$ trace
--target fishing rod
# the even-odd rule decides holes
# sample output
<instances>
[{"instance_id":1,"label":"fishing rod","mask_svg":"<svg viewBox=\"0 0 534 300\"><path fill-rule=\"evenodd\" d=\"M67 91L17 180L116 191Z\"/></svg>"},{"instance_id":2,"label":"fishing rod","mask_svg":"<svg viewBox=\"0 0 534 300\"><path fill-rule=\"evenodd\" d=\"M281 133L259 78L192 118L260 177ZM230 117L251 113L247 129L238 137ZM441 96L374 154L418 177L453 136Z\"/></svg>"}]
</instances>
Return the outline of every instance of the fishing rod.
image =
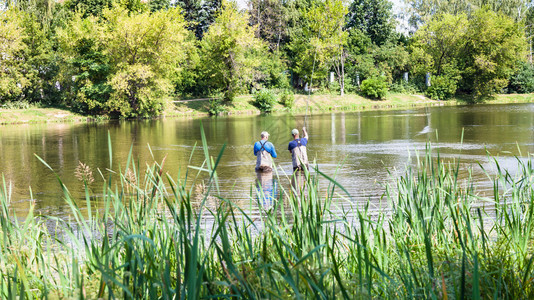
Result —
<instances>
[{"instance_id":1,"label":"fishing rod","mask_svg":"<svg viewBox=\"0 0 534 300\"><path fill-rule=\"evenodd\" d=\"M307 123L308 118L309 106L309 102L311 98L311 92L313 84L313 79L315 66L316 60L317 48L315 48L314 53L313 63L312 67L312 71L310 81L310 85L308 89L308 97L306 103L306 111L305 116L304 125L307 129L308 125L308 121ZM319 39L320 37L320 29L318 32L317 38Z\"/></svg>"}]
</instances>

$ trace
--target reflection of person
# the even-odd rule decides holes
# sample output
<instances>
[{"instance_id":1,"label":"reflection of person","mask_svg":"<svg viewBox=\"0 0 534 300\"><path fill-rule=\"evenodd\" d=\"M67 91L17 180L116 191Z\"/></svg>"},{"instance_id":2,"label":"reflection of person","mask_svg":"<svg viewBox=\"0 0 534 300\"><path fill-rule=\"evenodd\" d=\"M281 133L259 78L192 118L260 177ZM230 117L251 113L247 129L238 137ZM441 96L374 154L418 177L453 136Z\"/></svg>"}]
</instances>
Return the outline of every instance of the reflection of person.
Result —
<instances>
[{"instance_id":1,"label":"reflection of person","mask_svg":"<svg viewBox=\"0 0 534 300\"><path fill-rule=\"evenodd\" d=\"M277 197L278 192L277 181L273 176L273 172L257 172L257 179L256 184L257 190L258 200L260 200L264 206L272 206L274 201Z\"/></svg>"},{"instance_id":2,"label":"reflection of person","mask_svg":"<svg viewBox=\"0 0 534 300\"><path fill-rule=\"evenodd\" d=\"M261 140L255 143L254 148L254 155L257 156L256 171L268 172L272 171L272 158L276 158L277 156L274 145L270 142L268 142L269 133L264 130L261 134Z\"/></svg>"},{"instance_id":3,"label":"reflection of person","mask_svg":"<svg viewBox=\"0 0 534 300\"><path fill-rule=\"evenodd\" d=\"M308 135L305 127L302 128L304 136L303 138L299 138L299 132L297 129L293 129L291 133L293 137L293 141L289 142L288 149L292 155L293 172L298 170L301 171L305 168L308 169L309 165L306 147L308 142Z\"/></svg>"}]
</instances>

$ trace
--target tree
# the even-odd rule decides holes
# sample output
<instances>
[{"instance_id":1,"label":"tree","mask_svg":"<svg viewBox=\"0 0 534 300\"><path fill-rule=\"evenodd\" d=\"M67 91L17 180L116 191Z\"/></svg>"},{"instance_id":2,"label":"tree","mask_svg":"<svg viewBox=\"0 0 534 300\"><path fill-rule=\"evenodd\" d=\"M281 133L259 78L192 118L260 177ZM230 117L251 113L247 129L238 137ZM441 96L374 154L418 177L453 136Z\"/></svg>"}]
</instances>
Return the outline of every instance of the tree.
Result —
<instances>
[{"instance_id":1,"label":"tree","mask_svg":"<svg viewBox=\"0 0 534 300\"><path fill-rule=\"evenodd\" d=\"M184 13L185 19L188 23L187 28L193 32L194 32L196 37L200 40L208 29L210 25L214 22L217 14L221 8L221 0L209 0L205 1L197 0L179 0L175 2L175 5L181 7Z\"/></svg>"},{"instance_id":2,"label":"tree","mask_svg":"<svg viewBox=\"0 0 534 300\"><path fill-rule=\"evenodd\" d=\"M431 72L436 75L442 75L445 65L451 65L456 67L456 63L467 42L466 37L468 25L467 15L463 14L454 15L448 14L441 14L435 16L415 33L411 47L412 53L413 68L416 73L423 74L427 72Z\"/></svg>"},{"instance_id":3,"label":"tree","mask_svg":"<svg viewBox=\"0 0 534 300\"><path fill-rule=\"evenodd\" d=\"M340 0L326 0L305 10L302 27L302 30L294 31L292 35L292 40L289 45L289 48L293 57L293 71L301 78L306 78L308 83L312 83L312 75L316 79L326 78L327 72L333 68L337 72L342 94L344 93L344 64L346 56L345 47L347 43L348 34L343 27L347 9Z\"/></svg>"},{"instance_id":4,"label":"tree","mask_svg":"<svg viewBox=\"0 0 534 300\"><path fill-rule=\"evenodd\" d=\"M279 0L251 0L249 3L250 25L255 26L256 28L256 37L260 38L268 42L271 51L278 51L282 42L286 41L288 33L286 29L287 25L287 17L285 10L284 3Z\"/></svg>"},{"instance_id":5,"label":"tree","mask_svg":"<svg viewBox=\"0 0 534 300\"><path fill-rule=\"evenodd\" d=\"M513 19L502 14L495 13L486 8L475 11L470 21L466 35L466 45L463 52L459 56L461 60L461 67L463 67L461 88L470 93L477 99L498 92L508 84L508 80L518 68L518 61L525 60L527 46L523 28L517 25Z\"/></svg>"},{"instance_id":6,"label":"tree","mask_svg":"<svg viewBox=\"0 0 534 300\"><path fill-rule=\"evenodd\" d=\"M54 96L51 89L54 72L52 48L44 30L34 15L22 11L16 8L11 8L0 15L0 102L20 100L25 100L33 102L41 101L48 97Z\"/></svg>"},{"instance_id":7,"label":"tree","mask_svg":"<svg viewBox=\"0 0 534 300\"><path fill-rule=\"evenodd\" d=\"M160 10L165 10L170 8L171 6L170 0L149 0L148 4L150 11L154 12Z\"/></svg>"},{"instance_id":8,"label":"tree","mask_svg":"<svg viewBox=\"0 0 534 300\"><path fill-rule=\"evenodd\" d=\"M412 70L417 74L432 72L438 80L434 83L444 85L440 87L433 87L432 90L445 91L449 95L456 85L466 93L471 94L475 99L479 99L499 91L506 86L510 77L517 68L518 62L525 59L526 42L522 28L515 23L513 19L485 8L473 12L470 19L464 14L455 15L445 14L436 15L415 34L411 48Z\"/></svg>"},{"instance_id":9,"label":"tree","mask_svg":"<svg viewBox=\"0 0 534 300\"><path fill-rule=\"evenodd\" d=\"M106 49L105 37L106 33L105 27L101 24L97 18L91 16L83 19L84 12L80 12L71 19L66 28L58 31L58 37L59 47L62 54L64 62L62 71L63 77L61 81L61 86L65 93L70 105L79 112L93 114L105 113L110 110L109 103L109 99L112 91L112 87L108 82L108 78L111 74L111 67Z\"/></svg>"},{"instance_id":10,"label":"tree","mask_svg":"<svg viewBox=\"0 0 534 300\"><path fill-rule=\"evenodd\" d=\"M365 34L370 37L372 42L379 46L385 43L394 35L395 26L392 11L392 4L387 0L354 0L351 4L348 11L346 27L349 29L354 28L358 29Z\"/></svg>"},{"instance_id":11,"label":"tree","mask_svg":"<svg viewBox=\"0 0 534 300\"><path fill-rule=\"evenodd\" d=\"M434 15L445 14L455 15L464 13L469 15L484 7L492 11L508 16L517 22L522 21L526 18L529 9L532 5L531 1L527 0L451 0L447 1L433 0L405 0L408 6L410 17L410 23L416 28L424 24L431 19Z\"/></svg>"},{"instance_id":12,"label":"tree","mask_svg":"<svg viewBox=\"0 0 534 300\"><path fill-rule=\"evenodd\" d=\"M81 13L84 18L90 16L94 16L101 17L104 9L108 9L112 7L113 0L68 0L65 4L67 8L73 11L77 11Z\"/></svg>"},{"instance_id":13,"label":"tree","mask_svg":"<svg viewBox=\"0 0 534 300\"><path fill-rule=\"evenodd\" d=\"M223 92L225 101L231 101L239 91L244 89L247 85L253 83L260 61L257 56L265 55L263 42L255 37L255 28L248 25L248 15L243 12L239 12L235 2L224 2L221 12L205 34L201 44L202 72L207 85L211 90Z\"/></svg>"},{"instance_id":14,"label":"tree","mask_svg":"<svg viewBox=\"0 0 534 300\"><path fill-rule=\"evenodd\" d=\"M20 12L15 9L10 9L0 15L0 104L9 100L16 100L22 95L23 89L29 85L31 81L26 75L24 66L26 61L24 54L27 50L27 46L23 41L26 36L22 25L24 13Z\"/></svg>"},{"instance_id":15,"label":"tree","mask_svg":"<svg viewBox=\"0 0 534 300\"><path fill-rule=\"evenodd\" d=\"M163 110L165 102L173 91L173 79L187 63L185 54L192 45L189 39L189 34L185 27L186 23L179 8L159 11L152 13L147 11L139 14L131 13L121 7L116 7L111 10L104 10L103 14L104 22L100 22L97 18L84 19L80 16L72 20L68 27L59 33L59 38L69 66L75 79L74 103L83 103L90 113L101 112L116 112L126 117L145 117L159 114Z\"/></svg>"}]
</instances>

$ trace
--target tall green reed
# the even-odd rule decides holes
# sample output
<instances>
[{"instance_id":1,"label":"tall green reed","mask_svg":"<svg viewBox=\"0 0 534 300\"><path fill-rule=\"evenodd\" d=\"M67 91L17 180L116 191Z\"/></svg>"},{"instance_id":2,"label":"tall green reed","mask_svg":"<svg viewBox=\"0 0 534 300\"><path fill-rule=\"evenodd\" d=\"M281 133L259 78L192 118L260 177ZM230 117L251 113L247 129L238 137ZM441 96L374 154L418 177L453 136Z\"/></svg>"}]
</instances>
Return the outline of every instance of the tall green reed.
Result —
<instances>
[{"instance_id":1,"label":"tall green reed","mask_svg":"<svg viewBox=\"0 0 534 300\"><path fill-rule=\"evenodd\" d=\"M533 166L530 160L518 159L518 171L514 176L499 167L498 159L494 162L496 173L486 172L495 185L492 199L480 196L470 171L463 177L459 175L463 167L459 161L446 162L428 146L423 156L416 155L417 164L410 164L394 185L388 185L382 198L389 210L372 210L371 202L356 203L339 183L318 168L303 174L286 174L275 168L275 179L289 181L294 175L302 183L287 190L280 185L279 197L270 208L263 208L263 189L251 189L250 198L259 208L259 220L240 206L220 196L216 169L225 147L213 158L208 151L207 140L201 131L203 162L202 166L188 166L175 177L164 173L164 160L148 166L142 171L139 162L133 160L131 149L126 161L114 172L110 145L110 166L101 190L98 208L94 205L92 192L86 187L85 200L74 199L59 177L58 182L71 211L71 220L37 217L32 209L24 219L18 219L9 206L9 188L4 181L0 196L2 236L0 250L0 293L5 298L25 295L29 298L136 298L187 299L210 298L316 298L323 299L346 298L528 298L533 296L532 235ZM205 190L197 202L193 183L204 177ZM61 236L52 234L45 226L45 221L56 222ZM494 212L480 206L481 201L492 204ZM319 184L324 181L329 183L326 190Z\"/></svg>"}]
</instances>

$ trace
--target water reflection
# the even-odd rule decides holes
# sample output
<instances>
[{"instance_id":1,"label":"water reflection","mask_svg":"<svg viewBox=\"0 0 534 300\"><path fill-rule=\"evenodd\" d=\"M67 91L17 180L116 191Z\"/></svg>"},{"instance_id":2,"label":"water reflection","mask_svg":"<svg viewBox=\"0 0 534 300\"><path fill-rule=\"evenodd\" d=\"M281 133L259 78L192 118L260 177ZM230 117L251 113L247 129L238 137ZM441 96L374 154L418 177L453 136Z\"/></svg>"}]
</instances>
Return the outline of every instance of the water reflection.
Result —
<instances>
[{"instance_id":1,"label":"water reflection","mask_svg":"<svg viewBox=\"0 0 534 300\"><path fill-rule=\"evenodd\" d=\"M274 175L273 177L273 172L256 172L257 179L256 182L256 192L258 203L262 205L265 210L275 205L275 201L278 201L279 196L279 192L278 181Z\"/></svg>"}]
</instances>

